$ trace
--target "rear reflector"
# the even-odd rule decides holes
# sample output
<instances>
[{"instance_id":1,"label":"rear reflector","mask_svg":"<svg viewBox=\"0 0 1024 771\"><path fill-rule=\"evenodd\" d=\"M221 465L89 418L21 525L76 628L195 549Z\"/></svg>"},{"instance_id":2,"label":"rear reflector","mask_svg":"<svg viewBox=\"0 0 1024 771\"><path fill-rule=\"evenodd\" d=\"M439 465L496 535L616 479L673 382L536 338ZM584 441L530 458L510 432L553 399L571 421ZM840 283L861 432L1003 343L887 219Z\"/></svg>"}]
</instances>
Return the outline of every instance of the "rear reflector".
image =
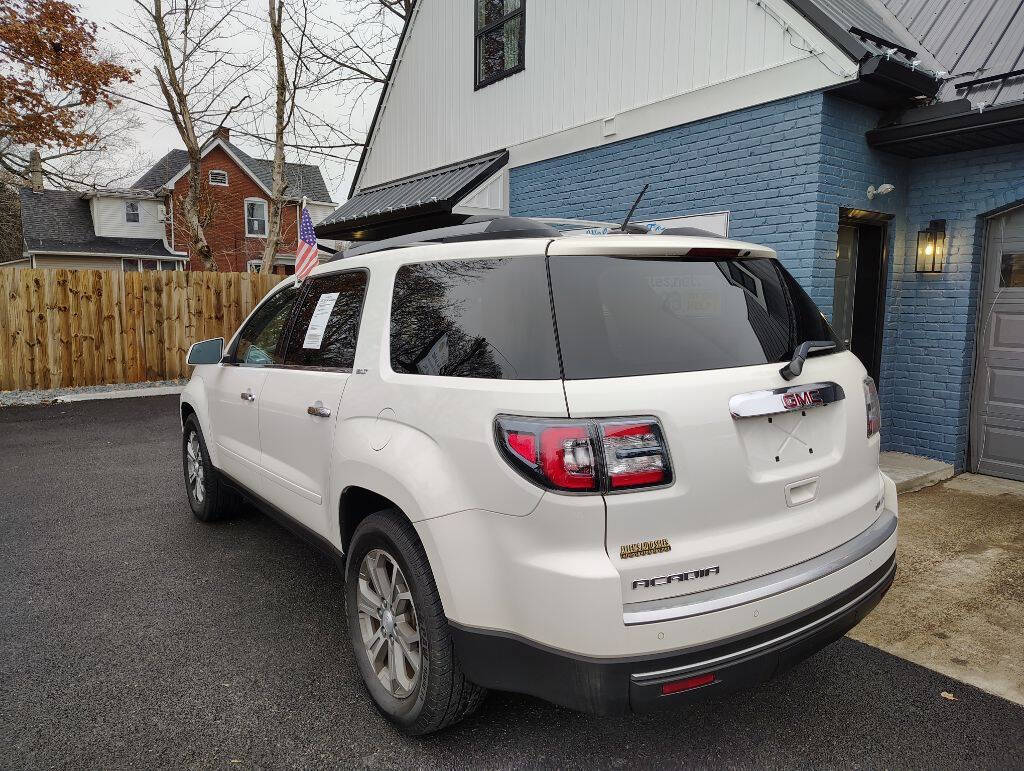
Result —
<instances>
[{"instance_id":1,"label":"rear reflector","mask_svg":"<svg viewBox=\"0 0 1024 771\"><path fill-rule=\"evenodd\" d=\"M664 684L661 686L662 695L669 695L702 687L715 681L716 677L714 673L710 673Z\"/></svg>"}]
</instances>

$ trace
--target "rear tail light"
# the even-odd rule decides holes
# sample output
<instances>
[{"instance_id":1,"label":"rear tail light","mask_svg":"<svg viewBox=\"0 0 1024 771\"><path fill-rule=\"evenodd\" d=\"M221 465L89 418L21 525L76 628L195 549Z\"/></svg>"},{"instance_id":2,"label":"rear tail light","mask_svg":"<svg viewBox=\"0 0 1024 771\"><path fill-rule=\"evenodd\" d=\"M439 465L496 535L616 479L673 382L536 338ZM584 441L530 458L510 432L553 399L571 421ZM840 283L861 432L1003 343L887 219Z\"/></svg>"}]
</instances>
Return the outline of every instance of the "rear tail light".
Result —
<instances>
[{"instance_id":1,"label":"rear tail light","mask_svg":"<svg viewBox=\"0 0 1024 771\"><path fill-rule=\"evenodd\" d=\"M879 432L881 427L881 420L880 405L876 386L874 380L869 376L863 380L866 411L866 437L870 438Z\"/></svg>"},{"instance_id":2,"label":"rear tail light","mask_svg":"<svg viewBox=\"0 0 1024 771\"><path fill-rule=\"evenodd\" d=\"M660 423L652 417L582 420L547 419L499 415L495 422L496 440L504 458L518 471L535 483L552 490L583 493L594 493L645 488L669 484L672 479L671 466Z\"/></svg>"}]
</instances>

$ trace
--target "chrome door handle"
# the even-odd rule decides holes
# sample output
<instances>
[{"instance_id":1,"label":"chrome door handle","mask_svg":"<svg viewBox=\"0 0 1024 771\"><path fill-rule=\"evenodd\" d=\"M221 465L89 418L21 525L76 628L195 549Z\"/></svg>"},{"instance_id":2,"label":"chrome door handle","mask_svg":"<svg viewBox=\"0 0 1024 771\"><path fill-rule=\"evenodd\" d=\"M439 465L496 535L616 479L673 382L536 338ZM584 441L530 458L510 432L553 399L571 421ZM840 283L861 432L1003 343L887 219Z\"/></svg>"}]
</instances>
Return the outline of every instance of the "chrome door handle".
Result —
<instances>
[{"instance_id":1,"label":"chrome door handle","mask_svg":"<svg viewBox=\"0 0 1024 771\"><path fill-rule=\"evenodd\" d=\"M322 402L318 401L316 403L307 407L307 414L313 416L326 418L331 416L331 410L323 406Z\"/></svg>"},{"instance_id":2,"label":"chrome door handle","mask_svg":"<svg viewBox=\"0 0 1024 771\"><path fill-rule=\"evenodd\" d=\"M251 391L241 392L240 397L242 399L251 402L255 401L255 396Z\"/></svg>"}]
</instances>

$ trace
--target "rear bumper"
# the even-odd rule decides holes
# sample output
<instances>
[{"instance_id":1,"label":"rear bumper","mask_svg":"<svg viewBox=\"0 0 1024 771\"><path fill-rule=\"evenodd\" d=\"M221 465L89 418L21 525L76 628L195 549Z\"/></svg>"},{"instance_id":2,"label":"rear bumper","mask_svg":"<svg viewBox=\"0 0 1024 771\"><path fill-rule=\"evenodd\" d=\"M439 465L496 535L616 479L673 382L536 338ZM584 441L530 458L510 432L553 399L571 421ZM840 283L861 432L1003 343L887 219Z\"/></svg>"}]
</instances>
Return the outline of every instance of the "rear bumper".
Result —
<instances>
[{"instance_id":1,"label":"rear bumper","mask_svg":"<svg viewBox=\"0 0 1024 771\"><path fill-rule=\"evenodd\" d=\"M582 657L548 648L518 637L474 629L451 623L452 633L461 666L469 679L484 687L530 694L570 708L604 715L669 707L756 685L804 659L849 631L875 607L892 583L896 568L894 555L876 570L843 593L798 615L738 637L656 656L609 659ZM712 673L715 681L692 690L662 696L663 684Z\"/></svg>"}]
</instances>

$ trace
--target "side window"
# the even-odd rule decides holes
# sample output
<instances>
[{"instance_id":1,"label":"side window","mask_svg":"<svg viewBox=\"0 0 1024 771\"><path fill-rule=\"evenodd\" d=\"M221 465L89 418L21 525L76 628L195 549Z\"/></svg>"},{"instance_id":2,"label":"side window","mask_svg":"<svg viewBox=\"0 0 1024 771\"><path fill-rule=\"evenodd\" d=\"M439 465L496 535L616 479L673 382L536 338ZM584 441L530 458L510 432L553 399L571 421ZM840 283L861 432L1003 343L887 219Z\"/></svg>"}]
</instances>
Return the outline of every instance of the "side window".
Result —
<instances>
[{"instance_id":1,"label":"side window","mask_svg":"<svg viewBox=\"0 0 1024 771\"><path fill-rule=\"evenodd\" d=\"M307 280L308 288L296 315L285 359L286 365L350 370L353 366L363 301L367 284L367 271L357 270Z\"/></svg>"},{"instance_id":2,"label":"side window","mask_svg":"<svg viewBox=\"0 0 1024 771\"><path fill-rule=\"evenodd\" d=\"M435 262L401 266L396 275L391 312L390 351L392 369L399 373L499 379L556 379L560 377L544 257L540 256Z\"/></svg>"},{"instance_id":3,"label":"side window","mask_svg":"<svg viewBox=\"0 0 1024 771\"><path fill-rule=\"evenodd\" d=\"M297 288L293 285L276 293L260 306L242 330L234 354L235 361L243 366L258 367L282 363L281 358L278 354L278 343L284 331L292 309L299 295Z\"/></svg>"}]
</instances>

